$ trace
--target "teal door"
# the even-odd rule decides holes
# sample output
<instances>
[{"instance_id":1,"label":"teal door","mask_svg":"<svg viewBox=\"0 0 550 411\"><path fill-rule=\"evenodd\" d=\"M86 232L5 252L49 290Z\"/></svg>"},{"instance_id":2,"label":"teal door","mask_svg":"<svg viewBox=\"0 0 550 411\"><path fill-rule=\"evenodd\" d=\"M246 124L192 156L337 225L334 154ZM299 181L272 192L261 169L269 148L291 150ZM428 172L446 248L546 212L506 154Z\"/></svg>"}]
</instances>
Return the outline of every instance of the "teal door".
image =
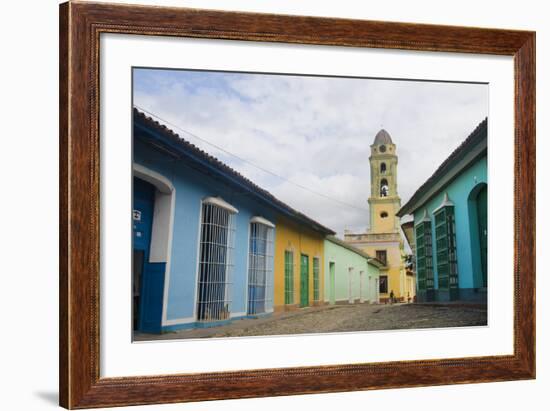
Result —
<instances>
[{"instance_id":1,"label":"teal door","mask_svg":"<svg viewBox=\"0 0 550 411\"><path fill-rule=\"evenodd\" d=\"M309 298L309 261L307 255L301 255L301 262L300 267L301 265L300 286L300 307L304 307L308 306Z\"/></svg>"},{"instance_id":2,"label":"teal door","mask_svg":"<svg viewBox=\"0 0 550 411\"><path fill-rule=\"evenodd\" d=\"M478 194L476 204L477 202L478 227L479 231L480 247L480 251L482 274L482 281L483 287L487 287L487 241L488 233L487 210L487 187L484 187Z\"/></svg>"}]
</instances>

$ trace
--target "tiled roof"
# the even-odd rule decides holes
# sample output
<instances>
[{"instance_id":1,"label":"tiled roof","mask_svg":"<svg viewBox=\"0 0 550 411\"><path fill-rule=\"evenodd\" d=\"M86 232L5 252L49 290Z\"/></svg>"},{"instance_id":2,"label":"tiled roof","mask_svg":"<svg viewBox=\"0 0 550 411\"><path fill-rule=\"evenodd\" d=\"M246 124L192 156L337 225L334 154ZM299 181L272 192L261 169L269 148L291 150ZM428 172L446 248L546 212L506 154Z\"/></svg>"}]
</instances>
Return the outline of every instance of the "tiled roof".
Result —
<instances>
[{"instance_id":1,"label":"tiled roof","mask_svg":"<svg viewBox=\"0 0 550 411\"><path fill-rule=\"evenodd\" d=\"M286 215L292 219L308 226L312 229L326 235L333 235L335 232L312 219L281 201L266 190L260 187L226 164L181 137L172 130L147 115L134 107L134 124L139 121L151 129L159 133L175 145L178 150L206 162L224 175L230 176L239 183L246 187L251 193L270 206L283 211Z\"/></svg>"},{"instance_id":2,"label":"tiled roof","mask_svg":"<svg viewBox=\"0 0 550 411\"><path fill-rule=\"evenodd\" d=\"M401 228L409 245L412 248L415 244L414 231L410 231L415 229L414 228L414 220L410 220L401 224ZM410 237L409 234L413 234Z\"/></svg>"},{"instance_id":3,"label":"tiled roof","mask_svg":"<svg viewBox=\"0 0 550 411\"><path fill-rule=\"evenodd\" d=\"M406 204L402 206L396 214L401 217L412 212L422 204L416 206L416 204L424 194L428 192L433 185L450 170L452 166L462 159L471 149L484 139L487 139L487 118L485 118L470 134L447 158L424 183L420 187L413 195Z\"/></svg>"}]
</instances>

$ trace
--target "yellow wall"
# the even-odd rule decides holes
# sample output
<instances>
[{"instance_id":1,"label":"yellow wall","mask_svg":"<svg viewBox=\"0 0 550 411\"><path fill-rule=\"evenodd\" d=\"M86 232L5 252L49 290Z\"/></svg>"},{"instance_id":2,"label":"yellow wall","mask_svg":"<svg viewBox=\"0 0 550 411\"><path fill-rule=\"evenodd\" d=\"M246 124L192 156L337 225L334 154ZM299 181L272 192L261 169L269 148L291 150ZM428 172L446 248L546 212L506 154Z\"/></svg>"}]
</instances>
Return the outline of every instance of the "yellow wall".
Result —
<instances>
[{"instance_id":1,"label":"yellow wall","mask_svg":"<svg viewBox=\"0 0 550 411\"><path fill-rule=\"evenodd\" d=\"M371 213L373 213L373 224L371 232L376 233L388 233L395 232L396 230L398 219L395 215L399 208L398 200L394 202L384 202L386 203L372 202L370 205ZM384 211L388 213L388 217L384 218L380 217L380 213Z\"/></svg>"},{"instance_id":2,"label":"yellow wall","mask_svg":"<svg viewBox=\"0 0 550 411\"><path fill-rule=\"evenodd\" d=\"M393 289L396 298L402 297L407 298L407 293L405 281L405 274L401 257L401 250L398 244L390 245L382 243L381 244L371 243L360 248L368 254L374 257L376 256L376 250L387 250L387 269L380 269L380 276L388 275L388 293L386 294L381 293L380 296L383 298L388 296Z\"/></svg>"},{"instance_id":3,"label":"yellow wall","mask_svg":"<svg viewBox=\"0 0 550 411\"><path fill-rule=\"evenodd\" d=\"M277 311L285 309L285 292L284 288L285 282L285 251L293 251L294 267L294 304L292 304L292 308L299 306L300 302L300 257L303 253L308 256L309 264L309 306L313 305L313 257L319 257L319 302L323 302L324 290L324 237L302 226L296 224L286 219L279 219L276 224L274 267L274 307Z\"/></svg>"},{"instance_id":4,"label":"yellow wall","mask_svg":"<svg viewBox=\"0 0 550 411\"><path fill-rule=\"evenodd\" d=\"M410 297L412 302L412 300L416 294L416 289L414 276L406 276L406 282L407 286L405 292L405 298Z\"/></svg>"}]
</instances>

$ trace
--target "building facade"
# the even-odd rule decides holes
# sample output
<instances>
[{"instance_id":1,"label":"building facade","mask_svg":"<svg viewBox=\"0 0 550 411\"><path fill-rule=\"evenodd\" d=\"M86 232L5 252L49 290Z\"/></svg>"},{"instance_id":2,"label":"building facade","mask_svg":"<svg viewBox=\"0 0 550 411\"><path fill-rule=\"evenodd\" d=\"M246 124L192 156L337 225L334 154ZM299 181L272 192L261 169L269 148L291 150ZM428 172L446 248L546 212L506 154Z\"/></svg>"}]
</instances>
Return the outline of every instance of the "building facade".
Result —
<instances>
[{"instance_id":1,"label":"building facade","mask_svg":"<svg viewBox=\"0 0 550 411\"><path fill-rule=\"evenodd\" d=\"M314 230L303 226L287 218L282 217L277 219L277 235L275 243L275 290L274 303L276 311L286 311L311 306L323 304L324 282L324 237L331 233L326 230Z\"/></svg>"},{"instance_id":2,"label":"building facade","mask_svg":"<svg viewBox=\"0 0 550 411\"><path fill-rule=\"evenodd\" d=\"M311 249L298 246L306 241L300 231L329 234L333 232L288 206L223 163L182 139L170 130L134 109L133 164L133 326L136 331L156 333L178 329L221 325L235 319L268 315L274 311L275 254L278 232L277 222L281 221L282 238L290 241L296 252L308 255L312 273L314 264L322 268L321 262L313 263L315 258L323 259L321 234L317 234L316 247ZM294 233L300 233L298 241L286 233L291 225ZM311 283L312 297L315 286Z\"/></svg>"},{"instance_id":3,"label":"building facade","mask_svg":"<svg viewBox=\"0 0 550 411\"><path fill-rule=\"evenodd\" d=\"M452 300L486 302L487 294L487 250L488 226L487 209L488 191L487 168L487 119L485 119L445 161L398 212L398 216L413 215L414 219L415 265L418 301L447 301Z\"/></svg>"},{"instance_id":4,"label":"building facade","mask_svg":"<svg viewBox=\"0 0 550 411\"><path fill-rule=\"evenodd\" d=\"M397 167L398 163L397 148L388 132L382 129L377 134L371 147L371 154L369 158L371 179L370 184L371 188L369 200L370 226L366 233L354 233L347 231L344 237L345 241L381 261L384 265L380 273L380 300L387 301L392 293L396 300L409 301L414 297L416 291L411 281L407 281L404 263L404 242L400 230L400 220L396 215L401 205L401 200L398 193L397 182Z\"/></svg>"},{"instance_id":5,"label":"building facade","mask_svg":"<svg viewBox=\"0 0 550 411\"><path fill-rule=\"evenodd\" d=\"M379 302L379 278L380 270L383 266L381 262L369 256L364 252L332 236L330 236L325 239L324 245L325 253L325 286L324 301L329 304L334 304L375 303Z\"/></svg>"}]
</instances>

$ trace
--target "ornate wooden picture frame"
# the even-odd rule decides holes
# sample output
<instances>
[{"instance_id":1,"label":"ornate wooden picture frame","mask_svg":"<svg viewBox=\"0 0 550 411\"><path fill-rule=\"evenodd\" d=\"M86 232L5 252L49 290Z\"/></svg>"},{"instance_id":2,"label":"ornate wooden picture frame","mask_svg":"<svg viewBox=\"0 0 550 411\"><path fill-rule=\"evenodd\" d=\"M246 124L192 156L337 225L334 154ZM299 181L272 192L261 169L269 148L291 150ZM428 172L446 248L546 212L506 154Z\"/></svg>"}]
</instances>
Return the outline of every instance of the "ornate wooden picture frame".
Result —
<instances>
[{"instance_id":1,"label":"ornate wooden picture frame","mask_svg":"<svg viewBox=\"0 0 550 411\"><path fill-rule=\"evenodd\" d=\"M60 405L69 409L315 393L528 379L535 378L535 32L308 17L213 11L191 9L70 2L60 5ZM444 52L474 53L513 56L515 77L514 234L514 354L468 358L337 365L135 377L100 378L99 277L100 217L99 158L99 63L101 33L109 33L291 43Z\"/></svg>"}]
</instances>

